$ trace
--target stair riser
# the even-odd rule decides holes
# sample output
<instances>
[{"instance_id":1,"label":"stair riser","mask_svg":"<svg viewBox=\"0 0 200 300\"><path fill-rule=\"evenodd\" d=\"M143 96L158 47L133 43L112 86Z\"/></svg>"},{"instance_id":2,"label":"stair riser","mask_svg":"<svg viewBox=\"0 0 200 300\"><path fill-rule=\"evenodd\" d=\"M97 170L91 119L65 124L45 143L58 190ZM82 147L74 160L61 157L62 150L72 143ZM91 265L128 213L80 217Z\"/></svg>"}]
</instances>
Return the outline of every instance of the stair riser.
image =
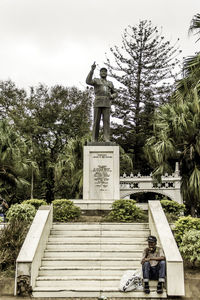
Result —
<instances>
[{"instance_id":1,"label":"stair riser","mask_svg":"<svg viewBox=\"0 0 200 300\"><path fill-rule=\"evenodd\" d=\"M38 281L37 279L36 283L36 287L61 287L70 290L77 290L81 287L82 291L83 289L88 290L88 285L89 286L91 287L89 289L100 290L103 288L111 287L116 289L117 288L119 287L119 280L114 281L93 281L95 280L87 281L78 280L62 281L58 281L60 280L55 281L51 280L52 281Z\"/></svg>"},{"instance_id":2,"label":"stair riser","mask_svg":"<svg viewBox=\"0 0 200 300\"><path fill-rule=\"evenodd\" d=\"M134 232L132 231L99 231L93 230L95 231L70 231L72 230L66 231L52 230L51 233L52 236L56 236L59 235L65 237L72 237L70 236L77 237L85 237L83 236L90 237L120 237L118 236L125 237L133 238L138 237L148 237L149 233L150 233L149 230L142 231L138 231L140 230Z\"/></svg>"},{"instance_id":3,"label":"stair riser","mask_svg":"<svg viewBox=\"0 0 200 300\"><path fill-rule=\"evenodd\" d=\"M93 245L77 244L73 245L65 244L67 245L57 244L54 245L48 244L46 248L48 250L55 251L78 251L79 249L82 251L125 251L130 251L130 249L134 251L143 251L143 250L147 244L141 245L125 245L121 244L117 245L105 245L97 244Z\"/></svg>"},{"instance_id":4,"label":"stair riser","mask_svg":"<svg viewBox=\"0 0 200 300\"><path fill-rule=\"evenodd\" d=\"M35 292L35 290L32 294L33 297L38 298L54 298L52 297L58 298L56 297L63 298L72 298L72 299L76 298L80 299L81 298L96 298L95 300L100 296L100 292L99 291L93 292L84 291L86 292L71 291L67 291L65 290L63 291L43 291Z\"/></svg>"},{"instance_id":5,"label":"stair riser","mask_svg":"<svg viewBox=\"0 0 200 300\"><path fill-rule=\"evenodd\" d=\"M54 244L52 243L48 243L46 248L47 250L64 251L79 251L77 250L84 251L143 251L146 246L147 248L147 242L146 242L142 244L100 244L87 244L89 245L83 244L65 244L61 242L59 243Z\"/></svg>"},{"instance_id":6,"label":"stair riser","mask_svg":"<svg viewBox=\"0 0 200 300\"><path fill-rule=\"evenodd\" d=\"M44 254L44 258L61 258L84 259L90 259L91 257L94 258L130 258L141 258L142 256L142 252L105 252L101 251L103 252L45 252Z\"/></svg>"},{"instance_id":7,"label":"stair riser","mask_svg":"<svg viewBox=\"0 0 200 300\"><path fill-rule=\"evenodd\" d=\"M48 241L52 243L57 243L59 242L71 244L77 244L81 243L90 244L90 243L95 244L101 244L108 243L106 244L124 243L126 244L131 242L132 243L141 243L139 242L145 243L147 239L147 237L140 237L134 238L136 237L131 238L123 237L101 237L103 238L97 237L64 237L57 235L58 236L53 236L49 237Z\"/></svg>"},{"instance_id":8,"label":"stair riser","mask_svg":"<svg viewBox=\"0 0 200 300\"><path fill-rule=\"evenodd\" d=\"M116 289L120 288L119 287L120 280L118 279L116 280L106 280L108 281L102 280L89 280L91 281L85 280L45 280L47 281L41 280L42 281L38 280L36 282L36 287L61 287L70 290L78 290L81 286L81 289L89 290L88 289L89 286L89 289L100 290L103 288L106 288L111 287Z\"/></svg>"},{"instance_id":9,"label":"stair riser","mask_svg":"<svg viewBox=\"0 0 200 300\"><path fill-rule=\"evenodd\" d=\"M110 269L104 270L75 270L77 269L71 270L58 270L54 269L56 270L40 270L39 272L39 276L46 276L44 277L51 276L77 276L77 274L80 276L112 276L114 277L119 276L121 279L121 277L124 273L127 270L108 270Z\"/></svg>"},{"instance_id":10,"label":"stair riser","mask_svg":"<svg viewBox=\"0 0 200 300\"><path fill-rule=\"evenodd\" d=\"M42 281L45 284L41 286L45 286L52 287L59 286L64 284L64 286L69 286L74 289L77 290L85 285L88 287L86 288L90 287L90 283L93 290L94 287L95 289L100 286L104 288L109 287L111 287L117 290L120 284L121 276L114 276L116 277L108 276L104 277L100 275L98 276L92 276L87 275L85 276L65 276L67 277L59 276L49 276L41 277L39 276L36 282L38 287L39 286L40 286ZM154 280L150 280L149 285L151 290L156 289L158 281ZM78 288L77 287L77 283L78 285L79 283Z\"/></svg>"},{"instance_id":11,"label":"stair riser","mask_svg":"<svg viewBox=\"0 0 200 300\"><path fill-rule=\"evenodd\" d=\"M116 291L119 287L120 283L120 278L116 278L115 280L108 280L104 279L100 280L81 280L77 279L69 280L37 280L36 283L36 287L60 287L73 290L79 290L80 287L82 291L83 289L88 290L88 287L90 287L89 290L99 290L107 288L116 289ZM150 285L150 289L152 290L156 290L157 282L155 281L151 281Z\"/></svg>"},{"instance_id":12,"label":"stair riser","mask_svg":"<svg viewBox=\"0 0 200 300\"><path fill-rule=\"evenodd\" d=\"M141 265L139 261L140 260L136 261L130 260L132 261L42 261L42 267L48 266L63 267L82 267L80 266L89 267L101 267L99 266L106 267L108 266L113 267L127 267L127 269L133 269L138 267Z\"/></svg>"},{"instance_id":13,"label":"stair riser","mask_svg":"<svg viewBox=\"0 0 200 300\"><path fill-rule=\"evenodd\" d=\"M53 225L52 229L55 230L105 230L112 231L131 230L138 230L149 229L149 225L147 224L119 224L105 224L103 223L99 225L100 224L78 224L74 223L76 224L53 224Z\"/></svg>"}]
</instances>

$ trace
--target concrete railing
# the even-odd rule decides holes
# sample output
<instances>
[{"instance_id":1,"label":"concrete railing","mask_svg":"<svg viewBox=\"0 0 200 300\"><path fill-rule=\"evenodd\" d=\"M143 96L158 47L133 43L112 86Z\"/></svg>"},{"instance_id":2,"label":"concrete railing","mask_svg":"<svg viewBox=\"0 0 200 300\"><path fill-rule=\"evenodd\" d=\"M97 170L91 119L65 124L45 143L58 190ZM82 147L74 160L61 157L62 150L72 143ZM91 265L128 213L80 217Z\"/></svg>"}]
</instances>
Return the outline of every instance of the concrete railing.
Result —
<instances>
[{"instance_id":1,"label":"concrete railing","mask_svg":"<svg viewBox=\"0 0 200 300\"><path fill-rule=\"evenodd\" d=\"M183 202L180 190L181 184L181 178L180 176L170 175L166 174L166 175L161 177L161 182L157 183L152 176L126 176L126 173L125 175L120 177L120 198L123 199L128 197L132 194L138 193L142 193L151 192L160 194L164 195L177 202L181 204L183 203Z\"/></svg>"},{"instance_id":2,"label":"concrete railing","mask_svg":"<svg viewBox=\"0 0 200 300\"><path fill-rule=\"evenodd\" d=\"M156 236L160 245L165 253L167 270L167 294L170 296L185 296L184 277L183 261L171 230L166 217L164 213L161 205L159 201L149 201L149 223L151 234Z\"/></svg>"},{"instance_id":3,"label":"concrete railing","mask_svg":"<svg viewBox=\"0 0 200 300\"><path fill-rule=\"evenodd\" d=\"M41 261L46 245L52 225L53 219L53 206L41 206L38 210L28 232L19 254L16 261L15 287L14 295L16 295L20 292L20 288L24 289L28 289L35 286L35 280L38 275L38 271L41 264Z\"/></svg>"}]
</instances>

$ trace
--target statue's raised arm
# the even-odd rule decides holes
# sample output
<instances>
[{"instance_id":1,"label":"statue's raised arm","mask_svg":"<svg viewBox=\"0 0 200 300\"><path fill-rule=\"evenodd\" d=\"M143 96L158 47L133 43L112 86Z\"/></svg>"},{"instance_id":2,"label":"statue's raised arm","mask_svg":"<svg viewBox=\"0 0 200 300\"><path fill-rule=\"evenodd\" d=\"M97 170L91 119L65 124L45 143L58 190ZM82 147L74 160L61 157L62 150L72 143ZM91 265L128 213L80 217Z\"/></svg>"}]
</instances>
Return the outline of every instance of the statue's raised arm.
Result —
<instances>
[{"instance_id":1,"label":"statue's raised arm","mask_svg":"<svg viewBox=\"0 0 200 300\"><path fill-rule=\"evenodd\" d=\"M91 67L91 69L86 79L86 83L89 85L93 85L92 80L93 75L94 71L96 68L96 64L95 61Z\"/></svg>"}]
</instances>

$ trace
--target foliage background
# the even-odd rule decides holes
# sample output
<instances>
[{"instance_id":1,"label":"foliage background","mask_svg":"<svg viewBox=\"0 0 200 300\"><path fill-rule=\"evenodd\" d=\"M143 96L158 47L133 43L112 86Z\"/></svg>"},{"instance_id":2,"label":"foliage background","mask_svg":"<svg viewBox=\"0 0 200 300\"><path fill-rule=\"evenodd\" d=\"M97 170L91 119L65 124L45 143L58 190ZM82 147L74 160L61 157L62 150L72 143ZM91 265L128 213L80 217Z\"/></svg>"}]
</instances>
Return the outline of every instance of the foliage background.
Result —
<instances>
[{"instance_id":1,"label":"foliage background","mask_svg":"<svg viewBox=\"0 0 200 300\"><path fill-rule=\"evenodd\" d=\"M200 207L199 203L200 195L200 105L200 66L199 51L195 56L186 58L181 69L179 68L178 55L180 51L177 42L173 46L150 21L143 20L134 26L127 26L122 36L122 44L112 46L106 57L106 64L113 79L118 81L119 86L118 90L119 96L116 100L113 112L114 117L121 120L121 124L112 123L113 139L121 146L121 172L137 174L139 172L148 175L151 170L157 180L165 172L171 173L174 169L176 160L180 162L180 170L182 178L182 192L187 212L194 216L200 214ZM58 198L77 198L82 197L82 147L90 138L92 111L93 90L85 88L83 91L75 87L66 87L59 85L48 87L43 84L34 87L30 87L29 92L17 87L13 81L0 81L0 192L10 205L31 198L43 199L49 203ZM196 34L199 42L199 13L191 21L190 32ZM176 69L180 69L179 79L177 80Z\"/></svg>"}]
</instances>

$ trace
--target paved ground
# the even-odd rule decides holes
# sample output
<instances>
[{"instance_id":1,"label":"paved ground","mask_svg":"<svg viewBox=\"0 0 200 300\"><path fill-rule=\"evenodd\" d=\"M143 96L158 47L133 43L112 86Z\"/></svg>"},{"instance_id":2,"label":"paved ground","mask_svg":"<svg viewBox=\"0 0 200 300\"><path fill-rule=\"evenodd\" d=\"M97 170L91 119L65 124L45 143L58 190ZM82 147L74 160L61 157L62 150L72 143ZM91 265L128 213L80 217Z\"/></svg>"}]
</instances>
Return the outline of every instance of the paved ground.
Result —
<instances>
[{"instance_id":1,"label":"paved ground","mask_svg":"<svg viewBox=\"0 0 200 300\"><path fill-rule=\"evenodd\" d=\"M0 296L0 299L3 300L34 300L66 300L72 299L70 300L91 300L91 298L81 298L83 299L77 298L37 298L23 297L5 296ZM191 297L181 297L177 298L167 298L167 300L195 300L200 300L200 298L198 297ZM124 300L132 300L133 298L124 298ZM135 298L133 299L136 300L147 300L147 299L139 299ZM109 299L107 300L117 300L117 298ZM150 300L152 299L150 298L148 298L148 300ZM122 299L123 298L119 299L122 300ZM97 300L99 299L94 299ZM153 300L155 300L154 298Z\"/></svg>"},{"instance_id":2,"label":"paved ground","mask_svg":"<svg viewBox=\"0 0 200 300\"><path fill-rule=\"evenodd\" d=\"M15 300L13 299L18 300L29 300L34 298L27 297L29 298L25 297L20 297L10 296L2 295L4 296L0 296L0 299L3 300Z\"/></svg>"}]
</instances>

